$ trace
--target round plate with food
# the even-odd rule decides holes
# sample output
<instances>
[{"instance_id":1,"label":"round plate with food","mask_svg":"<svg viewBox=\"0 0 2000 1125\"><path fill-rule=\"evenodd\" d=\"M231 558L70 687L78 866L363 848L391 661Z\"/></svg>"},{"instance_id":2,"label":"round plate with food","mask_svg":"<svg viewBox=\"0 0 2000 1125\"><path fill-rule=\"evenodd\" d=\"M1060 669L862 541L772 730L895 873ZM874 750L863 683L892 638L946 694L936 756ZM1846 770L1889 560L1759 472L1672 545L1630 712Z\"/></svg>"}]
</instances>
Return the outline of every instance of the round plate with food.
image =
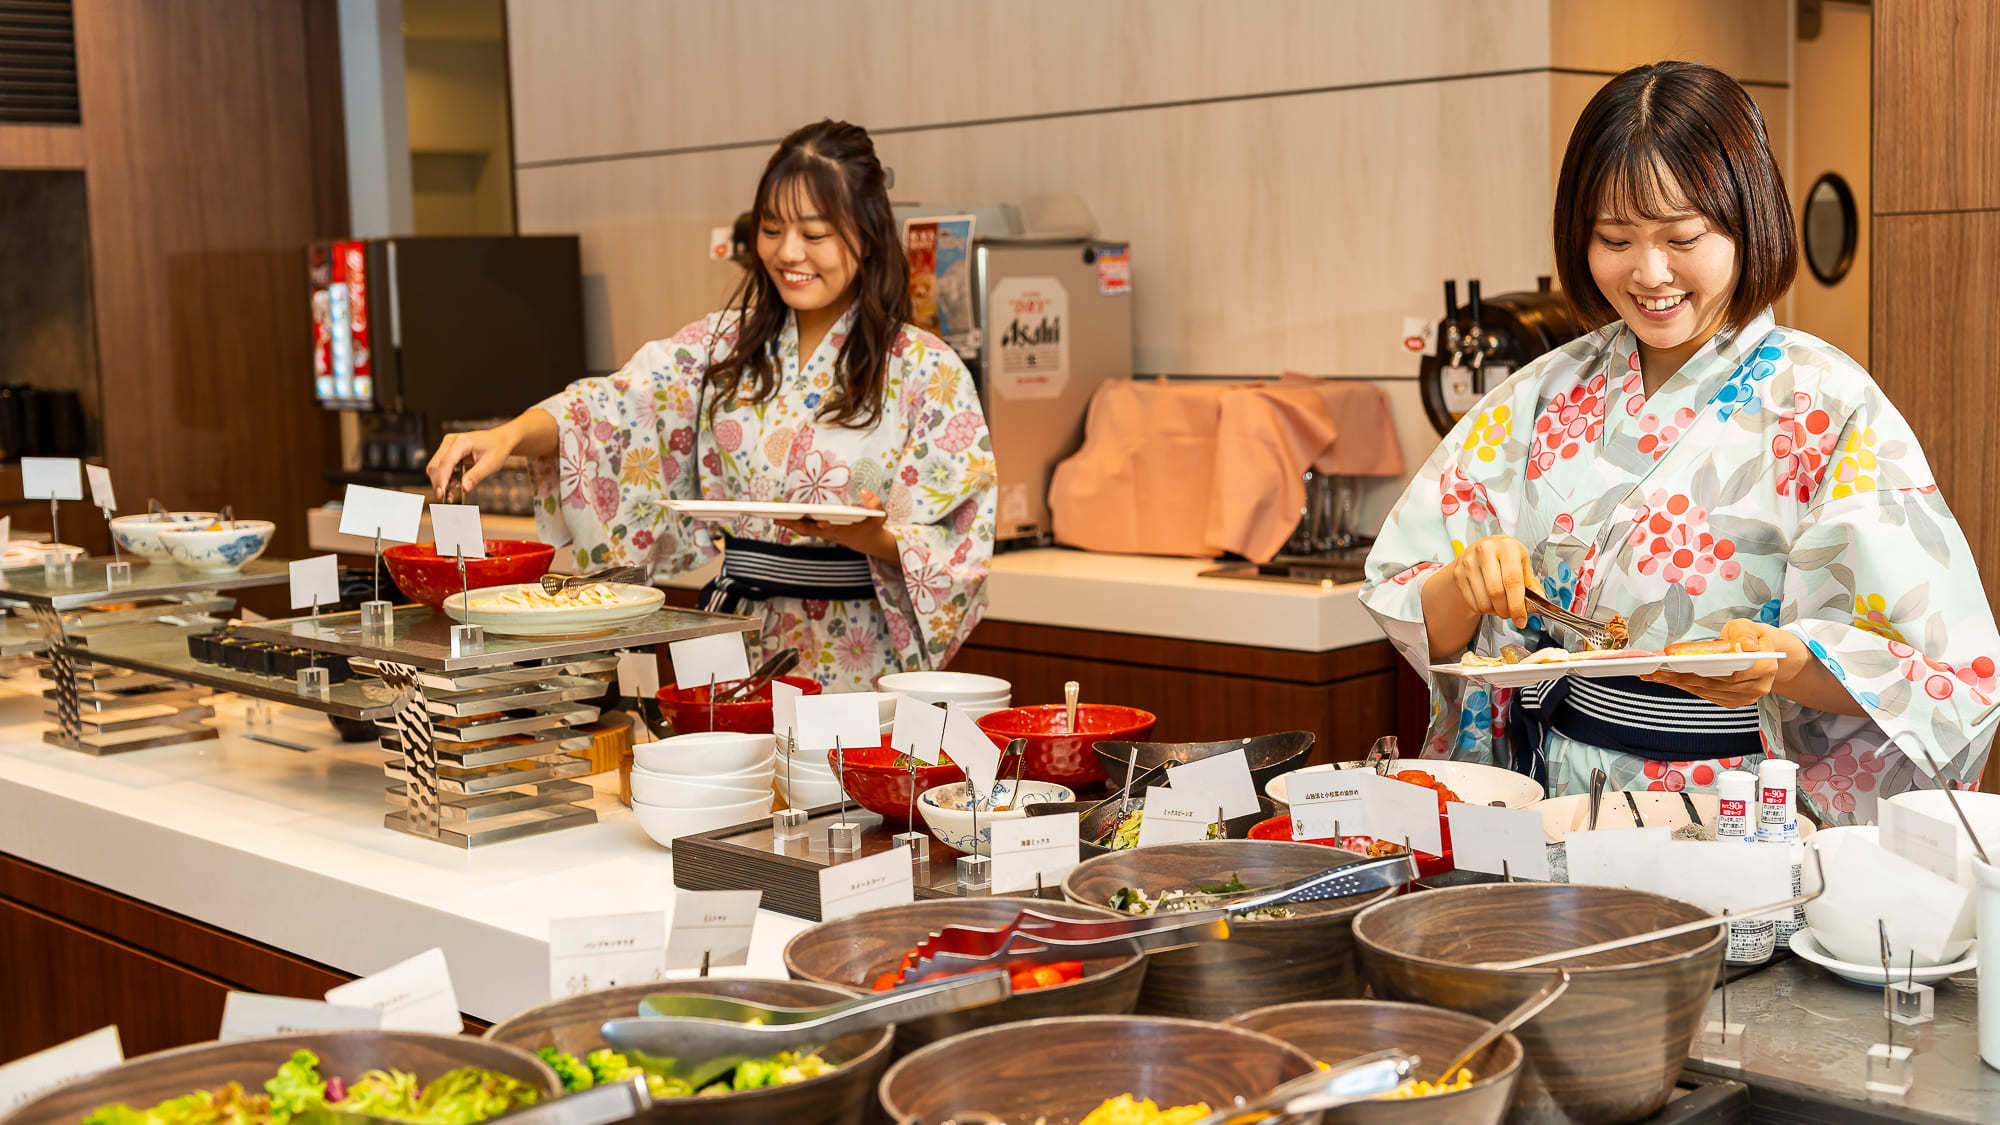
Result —
<instances>
[{"instance_id":1,"label":"round plate with food","mask_svg":"<svg viewBox=\"0 0 2000 1125\"><path fill-rule=\"evenodd\" d=\"M1470 654L1464 660L1430 665L1431 672L1456 676L1498 687L1523 686L1572 675L1594 678L1642 676L1659 671L1683 672L1712 677L1726 676L1745 669L1761 659L1784 660L1782 652L1608 650L1572 653L1557 649L1542 649L1516 662Z\"/></svg>"},{"instance_id":2,"label":"round plate with food","mask_svg":"<svg viewBox=\"0 0 2000 1125\"><path fill-rule=\"evenodd\" d=\"M548 595L538 583L519 583L472 590L468 609L466 593L454 593L445 599L442 608L453 620L482 626L487 632L504 636L564 636L606 631L649 616L664 604L664 592L653 586L624 583L594 583L570 587L555 595Z\"/></svg>"},{"instance_id":3,"label":"round plate with food","mask_svg":"<svg viewBox=\"0 0 2000 1125\"><path fill-rule=\"evenodd\" d=\"M849 505L732 500L668 500L667 507L676 513L707 521L722 521L743 517L750 517L777 520L814 520L833 525L853 524L870 517L884 514L883 510Z\"/></svg>"}]
</instances>

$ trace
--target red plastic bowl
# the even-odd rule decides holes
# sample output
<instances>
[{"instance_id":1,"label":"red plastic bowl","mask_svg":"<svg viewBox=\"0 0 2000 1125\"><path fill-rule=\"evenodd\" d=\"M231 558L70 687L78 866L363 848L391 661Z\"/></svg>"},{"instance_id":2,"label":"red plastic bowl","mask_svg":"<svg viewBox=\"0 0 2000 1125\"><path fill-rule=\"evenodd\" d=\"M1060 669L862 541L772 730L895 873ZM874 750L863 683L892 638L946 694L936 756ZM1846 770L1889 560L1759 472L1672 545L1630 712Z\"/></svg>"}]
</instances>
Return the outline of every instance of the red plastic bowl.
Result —
<instances>
[{"instance_id":1,"label":"red plastic bowl","mask_svg":"<svg viewBox=\"0 0 2000 1125\"><path fill-rule=\"evenodd\" d=\"M1064 704L1024 706L996 711L977 719L977 725L1004 750L1015 737L1027 740L1024 776L1079 790L1104 782L1106 775L1092 748L1098 741L1143 741L1158 721L1152 713L1132 707L1097 703L1079 703L1077 723L1081 731L1067 731Z\"/></svg>"},{"instance_id":2,"label":"red plastic bowl","mask_svg":"<svg viewBox=\"0 0 2000 1125\"><path fill-rule=\"evenodd\" d=\"M395 544L383 550L383 558L392 581L409 597L436 610L450 594L461 592L456 556L440 556L433 543ZM488 558L466 560L466 588L471 589L537 581L550 567L555 550L554 546L536 541L486 539L483 544Z\"/></svg>"},{"instance_id":3,"label":"red plastic bowl","mask_svg":"<svg viewBox=\"0 0 2000 1125\"><path fill-rule=\"evenodd\" d=\"M709 705L709 686L683 690L671 686L660 688L656 697L673 730L681 734L714 730L765 734L773 732L772 704L769 685L760 688L750 698ZM817 695L823 690L818 683L808 678L782 675L779 680L798 688L805 695ZM715 685L719 692L728 689L735 681Z\"/></svg>"},{"instance_id":4,"label":"red plastic bowl","mask_svg":"<svg viewBox=\"0 0 2000 1125\"><path fill-rule=\"evenodd\" d=\"M1291 819L1288 814L1281 814L1257 823L1249 832L1249 839L1273 841L1293 841ZM1448 836L1444 840L1445 854L1441 856L1415 851L1416 866L1420 878L1443 874L1456 869L1451 854L1450 842ZM1364 853L1370 837L1344 836L1345 844L1330 838L1312 839L1298 842L1342 848Z\"/></svg>"},{"instance_id":5,"label":"red plastic bowl","mask_svg":"<svg viewBox=\"0 0 2000 1125\"><path fill-rule=\"evenodd\" d=\"M829 767L840 775L845 792L859 804L900 826L913 806L914 796L928 789L965 780L966 776L961 767L944 757L937 765L918 765L914 777L907 764L897 765L897 759L905 757L889 745L889 736L884 735L881 745L845 748L841 753L827 751Z\"/></svg>"}]
</instances>

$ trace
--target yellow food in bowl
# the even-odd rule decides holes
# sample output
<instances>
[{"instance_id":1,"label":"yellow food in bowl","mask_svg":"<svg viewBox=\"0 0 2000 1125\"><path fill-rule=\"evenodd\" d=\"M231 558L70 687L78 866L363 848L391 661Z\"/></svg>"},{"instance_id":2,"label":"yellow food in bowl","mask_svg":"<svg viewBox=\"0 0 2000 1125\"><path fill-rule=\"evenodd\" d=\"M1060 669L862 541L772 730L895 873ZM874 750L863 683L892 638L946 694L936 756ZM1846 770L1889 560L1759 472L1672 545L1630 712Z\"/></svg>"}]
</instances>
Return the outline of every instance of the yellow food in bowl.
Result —
<instances>
[{"instance_id":1,"label":"yellow food in bowl","mask_svg":"<svg viewBox=\"0 0 2000 1125\"><path fill-rule=\"evenodd\" d=\"M1186 1125L1208 1115L1212 1111L1206 1103L1160 1109L1151 1099L1135 1100L1129 1093L1105 1101L1083 1118L1079 1125Z\"/></svg>"},{"instance_id":2,"label":"yellow food in bowl","mask_svg":"<svg viewBox=\"0 0 2000 1125\"><path fill-rule=\"evenodd\" d=\"M1455 1092L1469 1088L1474 1080L1468 1068L1460 1067L1445 1082L1435 1083L1421 1080L1407 1083L1397 1089L1379 1096L1384 1099L1399 1099L1423 1097Z\"/></svg>"}]
</instances>

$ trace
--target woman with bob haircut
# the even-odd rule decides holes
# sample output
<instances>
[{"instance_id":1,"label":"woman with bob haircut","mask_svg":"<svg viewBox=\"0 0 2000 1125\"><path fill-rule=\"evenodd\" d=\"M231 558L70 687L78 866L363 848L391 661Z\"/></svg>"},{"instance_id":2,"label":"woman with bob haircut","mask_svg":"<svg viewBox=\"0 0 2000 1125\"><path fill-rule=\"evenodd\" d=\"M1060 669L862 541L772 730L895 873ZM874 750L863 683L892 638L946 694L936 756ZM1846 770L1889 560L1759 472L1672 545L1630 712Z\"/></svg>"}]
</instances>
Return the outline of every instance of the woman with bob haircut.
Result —
<instances>
[{"instance_id":1,"label":"woman with bob haircut","mask_svg":"<svg viewBox=\"0 0 2000 1125\"><path fill-rule=\"evenodd\" d=\"M945 665L983 614L983 584L992 553L996 492L988 431L972 380L958 356L939 339L908 324L908 268L887 195L887 176L865 129L825 119L786 136L763 170L754 199L758 258L724 309L643 346L617 374L580 380L500 428L446 437L427 469L440 495L461 461L468 490L517 452L534 459L538 528L551 542L572 543L578 567L643 564L655 575L677 574L703 564L726 538L721 576L703 592L705 608L762 614L762 654L797 650L805 673L832 690L865 690L883 672ZM706 527L667 509L665 501L682 499L858 504L887 512L852 524L740 517Z\"/></svg>"},{"instance_id":2,"label":"woman with bob haircut","mask_svg":"<svg viewBox=\"0 0 2000 1125\"><path fill-rule=\"evenodd\" d=\"M1552 795L1580 790L1600 767L1616 789L1712 789L1719 771L1778 755L1798 761L1800 793L1823 822L1874 820L1876 800L1909 788L1978 779L2000 712L2000 640L1971 554L1909 426L1860 365L1825 342L1775 323L1771 307L1793 280L1798 255L1790 205L1757 107L1739 84L1709 66L1668 61L1623 72L1595 95L1573 128L1553 207L1554 250L1562 288L1592 331L1526 366L1477 405L1439 446L1393 511L1370 556L1363 600L1431 687L1433 708L1424 754L1494 762L1544 776ZM1509 692L1426 671L1429 664L1562 643L1523 600L1528 588L1579 614L1625 617L1637 650L1711 637L1743 651L1783 653L1730 676L1565 677Z\"/></svg>"}]
</instances>

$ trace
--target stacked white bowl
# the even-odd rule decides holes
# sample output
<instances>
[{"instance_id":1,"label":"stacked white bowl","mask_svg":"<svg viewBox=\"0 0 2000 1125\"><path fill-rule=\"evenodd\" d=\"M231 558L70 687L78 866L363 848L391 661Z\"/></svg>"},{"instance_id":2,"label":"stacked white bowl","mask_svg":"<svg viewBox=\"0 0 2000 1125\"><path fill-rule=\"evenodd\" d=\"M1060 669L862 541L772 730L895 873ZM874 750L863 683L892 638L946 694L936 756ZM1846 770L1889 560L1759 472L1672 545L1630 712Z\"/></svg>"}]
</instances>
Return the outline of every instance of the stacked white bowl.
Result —
<instances>
[{"instance_id":1,"label":"stacked white bowl","mask_svg":"<svg viewBox=\"0 0 2000 1125\"><path fill-rule=\"evenodd\" d=\"M776 742L772 735L717 731L685 734L635 746L631 781L634 813L647 834L666 847L676 838L752 821L771 812L774 798L773 779L776 765Z\"/></svg>"},{"instance_id":2,"label":"stacked white bowl","mask_svg":"<svg viewBox=\"0 0 2000 1125\"><path fill-rule=\"evenodd\" d=\"M1011 683L1003 679L976 674L941 671L917 671L885 674L877 680L878 691L910 696L926 703L949 705L951 710L975 719L1011 706Z\"/></svg>"},{"instance_id":3,"label":"stacked white bowl","mask_svg":"<svg viewBox=\"0 0 2000 1125\"><path fill-rule=\"evenodd\" d=\"M842 798L842 786L829 764L825 753L797 750L793 742L779 739L774 782L776 790L790 808L810 809L837 802Z\"/></svg>"}]
</instances>

